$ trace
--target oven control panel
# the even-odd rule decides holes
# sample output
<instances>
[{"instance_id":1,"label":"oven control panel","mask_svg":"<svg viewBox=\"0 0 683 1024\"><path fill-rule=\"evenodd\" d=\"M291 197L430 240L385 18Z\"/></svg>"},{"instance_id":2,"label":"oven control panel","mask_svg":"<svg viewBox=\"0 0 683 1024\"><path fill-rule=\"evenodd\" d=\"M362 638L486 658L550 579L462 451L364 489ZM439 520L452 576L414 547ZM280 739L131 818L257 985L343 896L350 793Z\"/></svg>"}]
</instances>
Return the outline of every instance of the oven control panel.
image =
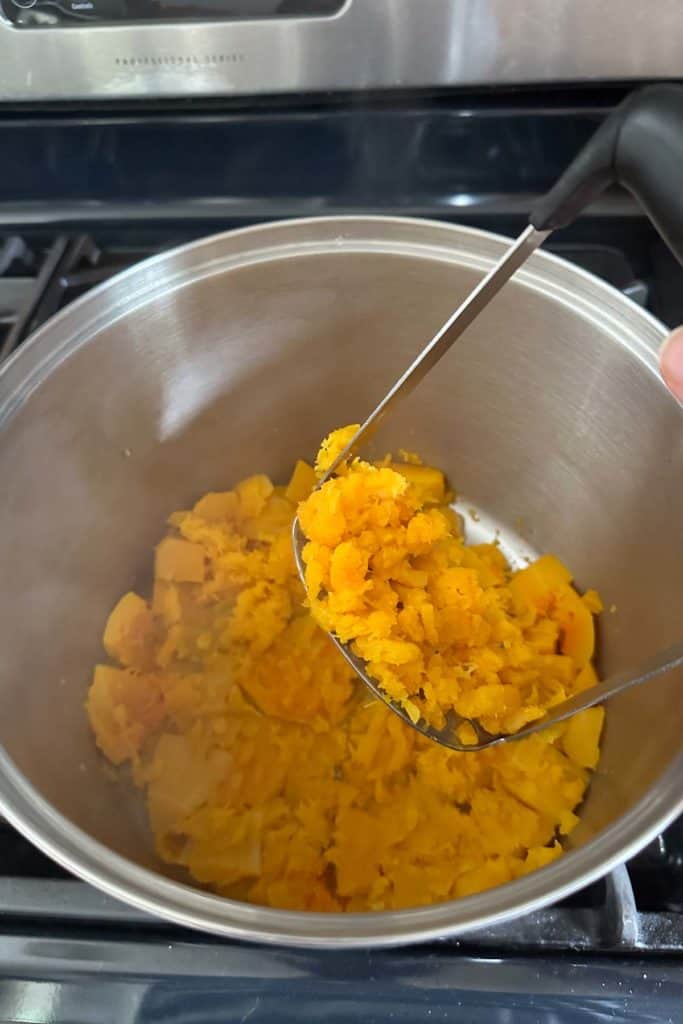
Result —
<instances>
[{"instance_id":1,"label":"oven control panel","mask_svg":"<svg viewBox=\"0 0 683 1024\"><path fill-rule=\"evenodd\" d=\"M73 27L90 23L177 22L197 20L212 21L229 20L322 17L338 14L346 0L0 0L0 9L5 18L15 26L21 28Z\"/></svg>"}]
</instances>

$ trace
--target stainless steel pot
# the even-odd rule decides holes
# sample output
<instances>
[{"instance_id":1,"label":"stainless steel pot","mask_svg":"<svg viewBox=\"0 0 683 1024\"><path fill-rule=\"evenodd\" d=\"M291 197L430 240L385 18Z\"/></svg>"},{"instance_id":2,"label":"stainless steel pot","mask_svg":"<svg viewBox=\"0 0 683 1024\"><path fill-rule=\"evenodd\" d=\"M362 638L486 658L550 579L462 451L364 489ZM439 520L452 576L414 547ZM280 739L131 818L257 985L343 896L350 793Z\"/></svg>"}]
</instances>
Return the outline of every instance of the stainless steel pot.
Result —
<instances>
[{"instance_id":1,"label":"stainless steel pot","mask_svg":"<svg viewBox=\"0 0 683 1024\"><path fill-rule=\"evenodd\" d=\"M155 914L229 936L293 944L341 946L397 943L456 933L530 910L574 891L634 853L683 808L681 672L611 702L601 758L570 853L557 862L515 883L455 902L411 911L343 916L275 911L214 897L167 873L153 852L142 806L129 787L103 770L82 707L107 611L125 588L141 585L168 512L258 469L284 480L296 455L311 455L328 429L360 418L503 249L504 241L490 234L434 223L384 218L347 218L277 224L221 235L148 261L77 301L38 332L0 373L0 556L4 582L0 612L0 808L40 848L86 880ZM596 278L540 252L391 420L377 442L379 450L408 445L447 470L461 493L505 524L518 523L532 547L556 552L616 610L604 615L601 641L603 669L613 671L680 637L683 612L683 410L658 379L655 354L664 330L647 314Z\"/></svg>"}]
</instances>

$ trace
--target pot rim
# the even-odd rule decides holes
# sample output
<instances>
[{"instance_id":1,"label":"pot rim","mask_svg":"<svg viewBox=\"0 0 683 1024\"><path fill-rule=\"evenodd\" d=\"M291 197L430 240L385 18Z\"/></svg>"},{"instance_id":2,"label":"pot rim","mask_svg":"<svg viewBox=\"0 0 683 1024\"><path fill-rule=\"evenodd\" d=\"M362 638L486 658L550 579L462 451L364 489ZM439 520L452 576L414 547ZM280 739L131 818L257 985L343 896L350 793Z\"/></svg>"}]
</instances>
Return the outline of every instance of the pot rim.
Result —
<instances>
[{"instance_id":1,"label":"pot rim","mask_svg":"<svg viewBox=\"0 0 683 1024\"><path fill-rule=\"evenodd\" d=\"M304 947L342 948L391 946L457 935L538 909L589 884L640 850L683 810L683 754L679 754L657 782L633 808L580 847L566 852L558 861L507 884L460 900L407 910L344 914L277 910L216 896L171 880L118 855L74 825L41 795L0 747L0 808L9 821L39 848L64 867L114 897L171 922L231 938ZM44 325L0 367L0 427L63 359L112 321L163 293L227 268L305 253L382 249L389 254L407 254L485 268L492 264L510 239L477 229L413 218L352 216L302 219L258 225L206 237L142 261L79 298ZM655 318L593 275L541 250L517 276L521 284L550 295L607 328L656 376L656 351L666 331ZM662 396L674 402L662 382ZM131 278L142 286L131 293ZM175 273L158 274L165 264ZM223 249L223 257L211 255L215 249Z\"/></svg>"},{"instance_id":2,"label":"pot rim","mask_svg":"<svg viewBox=\"0 0 683 1024\"><path fill-rule=\"evenodd\" d=\"M458 936L474 929L489 927L563 899L601 877L637 853L683 811L681 788L683 757L679 756L653 789L626 814L581 847L566 852L559 860L526 876L475 895L443 903L399 911L340 913L278 910L216 896L165 877L126 859L83 832L44 799L2 750L0 754L0 808L10 823L57 863L113 897L160 918L165 918L176 924L233 939L295 947L341 949L394 946Z\"/></svg>"}]
</instances>

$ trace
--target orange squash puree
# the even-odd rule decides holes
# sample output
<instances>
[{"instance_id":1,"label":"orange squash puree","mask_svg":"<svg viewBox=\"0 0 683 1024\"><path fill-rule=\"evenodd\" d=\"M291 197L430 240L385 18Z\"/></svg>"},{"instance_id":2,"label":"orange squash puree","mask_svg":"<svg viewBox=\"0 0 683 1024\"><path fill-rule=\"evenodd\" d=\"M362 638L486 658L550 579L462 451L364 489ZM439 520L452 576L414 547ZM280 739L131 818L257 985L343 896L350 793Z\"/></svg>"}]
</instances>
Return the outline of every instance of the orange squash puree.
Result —
<instances>
[{"instance_id":1,"label":"orange squash puree","mask_svg":"<svg viewBox=\"0 0 683 1024\"><path fill-rule=\"evenodd\" d=\"M357 458L303 501L297 514L308 542L303 550L309 603L315 622L350 646L368 664L368 671L387 695L402 705L414 722L421 718L438 727L450 710L478 721L491 732L513 732L544 714L545 710L594 682L594 613L602 607L594 590L581 597L571 585L571 572L551 554L520 571L512 572L496 544L464 545L459 520L447 504L449 498L443 473L428 466L388 463L374 465ZM352 426L336 432L324 442L317 464L322 472L356 429Z\"/></svg>"},{"instance_id":2,"label":"orange squash puree","mask_svg":"<svg viewBox=\"0 0 683 1024\"><path fill-rule=\"evenodd\" d=\"M176 512L156 551L154 587L147 597L125 594L110 614L103 638L109 662L96 666L86 705L97 743L112 764L131 766L134 783L145 791L151 829L159 856L219 893L276 907L336 911L388 909L426 904L462 896L514 879L561 856L561 840L577 824L576 812L598 759L603 710L594 709L536 737L480 753L454 753L423 739L367 693L307 609L291 553L290 530L297 503L306 498L317 480L311 467L299 461L287 487L275 487L264 475L249 478L230 491L205 495L190 511ZM486 716L516 711L495 697L501 690L521 692L520 709L532 695L536 706L591 671L587 641L576 624L570 629L562 600L581 602L558 563L549 559L511 577L496 547L465 548L451 532L442 474L414 463L346 474L344 484L357 489L358 512L352 513L346 488L339 519L320 504L320 558L310 559L327 591L350 603L343 615L361 617L354 586L380 617L388 614L387 587L402 595L389 616L399 635L383 639L420 648L430 628L467 641L472 677L481 678ZM460 572L457 593L468 595L470 632L458 624L442 579L443 597L430 599L435 622L409 596L435 581L433 540L438 535L450 561L444 572ZM372 513L372 545L333 556L368 504L368 477L379 481L377 508L399 507L384 523ZM519 666L493 636L502 614L510 622ZM401 546L386 545L383 559L374 548L376 535L395 529ZM309 531L312 512L331 492L307 499L301 509ZM365 552L373 551L371 588L366 588ZM474 701L478 689L462 684L458 693ZM441 696L446 676L436 674L430 683ZM322 458L330 458L341 438L332 437Z\"/></svg>"}]
</instances>

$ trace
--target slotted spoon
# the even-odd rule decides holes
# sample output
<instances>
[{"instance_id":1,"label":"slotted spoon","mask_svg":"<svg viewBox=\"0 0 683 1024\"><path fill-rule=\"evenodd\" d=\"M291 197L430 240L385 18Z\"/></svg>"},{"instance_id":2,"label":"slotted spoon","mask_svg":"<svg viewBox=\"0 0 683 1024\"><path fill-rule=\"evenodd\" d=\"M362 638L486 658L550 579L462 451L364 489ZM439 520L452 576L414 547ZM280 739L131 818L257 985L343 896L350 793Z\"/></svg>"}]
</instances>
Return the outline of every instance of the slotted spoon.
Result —
<instances>
[{"instance_id":1,"label":"slotted spoon","mask_svg":"<svg viewBox=\"0 0 683 1024\"><path fill-rule=\"evenodd\" d=\"M676 257L683 263L683 191L680 187L680 168L674 152L665 145L670 133L683 134L683 89L679 86L652 86L632 94L603 124L547 195L536 204L528 226L444 324L385 395L318 483L319 488L367 441L397 402L410 394L514 274L555 229L571 222L591 200L614 182L628 187L637 196ZM368 673L365 662L354 654L349 646L330 633L332 640L368 688L401 718L429 738L457 751L475 751L530 735L601 702L630 687L642 684L683 665L683 640L673 644L634 669L620 672L549 709L545 715L511 734L489 733L478 722L449 711L444 727L437 729L421 718L414 723L401 705L390 699ZM292 538L297 571L306 585L302 551L306 541L297 516L293 524ZM472 726L477 741L467 744L458 735L459 727L467 722Z\"/></svg>"}]
</instances>

